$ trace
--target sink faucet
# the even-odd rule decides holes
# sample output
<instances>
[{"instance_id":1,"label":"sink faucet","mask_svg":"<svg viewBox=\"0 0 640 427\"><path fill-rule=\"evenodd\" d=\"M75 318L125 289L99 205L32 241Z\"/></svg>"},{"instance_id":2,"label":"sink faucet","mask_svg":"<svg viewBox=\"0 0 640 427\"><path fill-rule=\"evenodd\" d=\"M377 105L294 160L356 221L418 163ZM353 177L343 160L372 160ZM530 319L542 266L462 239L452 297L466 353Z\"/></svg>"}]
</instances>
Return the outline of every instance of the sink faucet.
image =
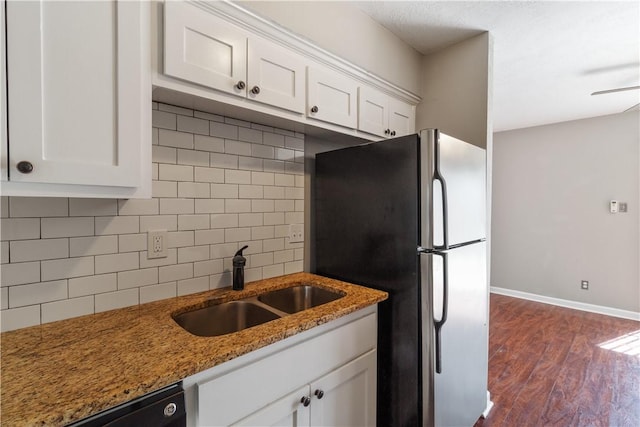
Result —
<instances>
[{"instance_id":1,"label":"sink faucet","mask_svg":"<svg viewBox=\"0 0 640 427\"><path fill-rule=\"evenodd\" d=\"M246 258L242 255L243 250L247 249L249 245L245 245L235 253L232 261L233 267L233 281L232 290L244 290L244 267L246 263Z\"/></svg>"}]
</instances>

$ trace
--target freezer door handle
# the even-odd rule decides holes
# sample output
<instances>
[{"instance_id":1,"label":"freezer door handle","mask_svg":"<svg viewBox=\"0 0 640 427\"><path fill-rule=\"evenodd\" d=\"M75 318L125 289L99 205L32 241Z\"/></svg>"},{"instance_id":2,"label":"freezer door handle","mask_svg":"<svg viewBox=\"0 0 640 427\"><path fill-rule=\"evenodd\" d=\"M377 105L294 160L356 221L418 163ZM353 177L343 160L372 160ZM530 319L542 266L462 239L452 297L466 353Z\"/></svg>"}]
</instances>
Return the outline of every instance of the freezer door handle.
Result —
<instances>
[{"instance_id":1,"label":"freezer door handle","mask_svg":"<svg viewBox=\"0 0 640 427\"><path fill-rule=\"evenodd\" d=\"M432 182L432 187L436 182L440 185L441 191L442 229L442 245L436 245L434 242L434 249L445 250L449 249L448 230L448 214L447 191L446 182L440 170L440 147L439 132L436 131L436 135L434 147L434 168ZM432 197L437 193L432 190Z\"/></svg>"},{"instance_id":2,"label":"freezer door handle","mask_svg":"<svg viewBox=\"0 0 640 427\"><path fill-rule=\"evenodd\" d=\"M443 252L433 251L432 254L442 257L443 267L442 271L443 273L443 278L442 282L443 286L442 293L442 305L441 316L439 320L434 318L435 338L435 369L436 373L442 373L441 348L442 345L441 340L441 330L447 319L448 303L448 266L447 253Z\"/></svg>"}]
</instances>

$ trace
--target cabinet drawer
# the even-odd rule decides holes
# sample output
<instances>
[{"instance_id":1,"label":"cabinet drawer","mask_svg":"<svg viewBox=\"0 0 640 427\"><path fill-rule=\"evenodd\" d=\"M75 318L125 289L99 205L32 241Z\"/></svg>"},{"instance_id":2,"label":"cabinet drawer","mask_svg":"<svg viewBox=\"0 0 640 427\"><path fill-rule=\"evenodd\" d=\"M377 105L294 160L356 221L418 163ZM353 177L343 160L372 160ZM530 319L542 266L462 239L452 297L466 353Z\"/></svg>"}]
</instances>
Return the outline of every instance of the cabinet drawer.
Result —
<instances>
[{"instance_id":1,"label":"cabinet drawer","mask_svg":"<svg viewBox=\"0 0 640 427\"><path fill-rule=\"evenodd\" d=\"M376 347L377 338L376 331L376 315L372 314L341 327L250 364L220 376L197 384L198 396L198 425L204 426L221 425L229 425L264 407L270 403L288 394L337 367Z\"/></svg>"}]
</instances>

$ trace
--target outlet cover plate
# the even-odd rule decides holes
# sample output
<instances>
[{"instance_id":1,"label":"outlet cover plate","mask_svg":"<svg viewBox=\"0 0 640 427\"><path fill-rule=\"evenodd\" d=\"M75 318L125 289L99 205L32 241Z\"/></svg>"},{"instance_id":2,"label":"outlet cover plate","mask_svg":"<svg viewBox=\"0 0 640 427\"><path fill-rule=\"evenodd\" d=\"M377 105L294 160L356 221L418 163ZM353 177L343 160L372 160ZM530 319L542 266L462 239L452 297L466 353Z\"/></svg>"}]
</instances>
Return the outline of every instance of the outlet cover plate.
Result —
<instances>
[{"instance_id":1,"label":"outlet cover plate","mask_svg":"<svg viewBox=\"0 0 640 427\"><path fill-rule=\"evenodd\" d=\"M168 252L167 248L168 242L168 237L167 230L148 230L147 255L147 259L165 258L168 256Z\"/></svg>"},{"instance_id":2,"label":"outlet cover plate","mask_svg":"<svg viewBox=\"0 0 640 427\"><path fill-rule=\"evenodd\" d=\"M302 224L290 224L289 227L289 243L300 243L304 241L304 225Z\"/></svg>"}]
</instances>

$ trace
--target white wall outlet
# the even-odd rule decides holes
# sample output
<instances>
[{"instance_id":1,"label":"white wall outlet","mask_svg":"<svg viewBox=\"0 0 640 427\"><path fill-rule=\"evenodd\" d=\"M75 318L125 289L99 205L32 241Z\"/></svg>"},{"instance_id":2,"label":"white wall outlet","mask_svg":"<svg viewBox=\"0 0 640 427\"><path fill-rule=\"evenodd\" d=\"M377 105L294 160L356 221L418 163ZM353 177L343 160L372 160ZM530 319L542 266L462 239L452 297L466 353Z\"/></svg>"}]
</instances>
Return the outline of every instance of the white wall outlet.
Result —
<instances>
[{"instance_id":1,"label":"white wall outlet","mask_svg":"<svg viewBox=\"0 0 640 427\"><path fill-rule=\"evenodd\" d=\"M290 224L289 227L289 243L299 243L304 241L304 225L302 224Z\"/></svg>"},{"instance_id":2,"label":"white wall outlet","mask_svg":"<svg viewBox=\"0 0 640 427\"><path fill-rule=\"evenodd\" d=\"M147 255L148 259L160 258L164 258L168 256L167 245L168 243L167 230L148 230Z\"/></svg>"},{"instance_id":3,"label":"white wall outlet","mask_svg":"<svg viewBox=\"0 0 640 427\"><path fill-rule=\"evenodd\" d=\"M618 213L618 201L614 200L611 200L609 205L610 211L610 213L615 214L613 213Z\"/></svg>"}]
</instances>

